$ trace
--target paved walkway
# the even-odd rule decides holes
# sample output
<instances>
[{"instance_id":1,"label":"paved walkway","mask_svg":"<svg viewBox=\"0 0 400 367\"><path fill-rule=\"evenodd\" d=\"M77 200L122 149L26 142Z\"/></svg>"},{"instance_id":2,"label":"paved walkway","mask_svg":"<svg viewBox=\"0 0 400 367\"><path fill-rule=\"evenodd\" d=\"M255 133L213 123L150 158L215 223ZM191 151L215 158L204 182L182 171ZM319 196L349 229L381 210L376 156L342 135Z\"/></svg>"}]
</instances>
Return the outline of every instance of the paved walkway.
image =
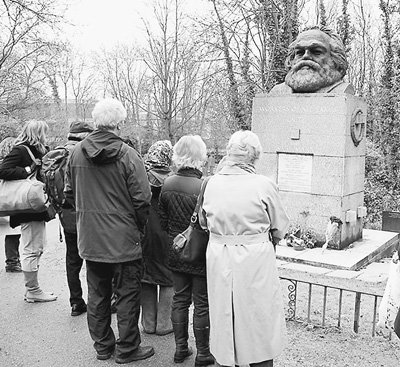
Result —
<instances>
[{"instance_id":1,"label":"paved walkway","mask_svg":"<svg viewBox=\"0 0 400 367\"><path fill-rule=\"evenodd\" d=\"M7 367L57 367L72 366L76 367L101 366L116 366L114 359L106 361L97 361L87 327L86 316L70 317L69 296L64 261L65 244L58 241L58 224L55 219L48 225L48 245L42 258L39 276L40 283L43 289L52 291L59 296L56 302L30 304L23 301L24 286L22 273L6 273L4 267L4 253L3 236L0 236L1 245L0 254L0 367ZM142 345L154 345L156 354L152 358L132 364L139 367L160 366L173 366L174 340L172 335L160 336L142 334ZM194 356L180 365L184 367L194 365ZM86 296L86 283L85 268L82 273L82 282L84 286L84 295ZM116 316L113 314L113 327L116 331ZM194 346L192 334L189 342Z\"/></svg>"},{"instance_id":2,"label":"paved walkway","mask_svg":"<svg viewBox=\"0 0 400 367\"><path fill-rule=\"evenodd\" d=\"M48 245L42 258L39 276L42 289L54 291L58 296L58 301L40 304L29 304L23 301L24 286L22 273L6 273L4 269L4 256L3 237L0 232L0 367L67 367L116 366L114 359L106 361L97 361L89 334L85 315L74 317L70 316L69 298L65 269L65 244L59 242L58 220L54 220L48 224ZM334 351L325 350L324 340L328 336L315 337L314 332L305 332L302 325L297 323L288 323L289 346L276 361L276 367L306 367L337 366ZM154 345L156 354L150 359L129 364L129 366L147 367L152 366L177 366L172 360L175 347L172 335L162 337L142 334L142 345ZM318 268L279 262L281 275L311 276L314 280L322 276L326 278L327 274L316 274ZM388 349L391 354L400 349L394 348L381 339L366 337L371 349L371 355L365 356L374 361L365 360L360 363L364 367L376 367L374 355ZM353 272L344 271L340 274L329 269L325 269L334 280L347 282L354 276ZM357 349L349 346L345 354L350 366L358 358ZM381 291L386 279L382 275L385 271L380 270L368 280L374 282L378 281ZM185 367L194 366L194 355L180 366ZM336 339L348 339L348 330L342 334L334 334ZM311 362L316 347L319 353L318 361ZM85 268L82 272L82 281L86 295L86 287ZM393 357L393 363L384 367L398 367L397 360ZM190 344L194 347L194 339L190 329ZM365 337L360 336L355 342L362 344ZM113 326L116 331L116 320L113 314ZM293 345L302 348L300 353ZM397 347L400 341L395 340ZM308 356L304 361L303 354ZM305 342L301 343L302 338Z\"/></svg>"}]
</instances>

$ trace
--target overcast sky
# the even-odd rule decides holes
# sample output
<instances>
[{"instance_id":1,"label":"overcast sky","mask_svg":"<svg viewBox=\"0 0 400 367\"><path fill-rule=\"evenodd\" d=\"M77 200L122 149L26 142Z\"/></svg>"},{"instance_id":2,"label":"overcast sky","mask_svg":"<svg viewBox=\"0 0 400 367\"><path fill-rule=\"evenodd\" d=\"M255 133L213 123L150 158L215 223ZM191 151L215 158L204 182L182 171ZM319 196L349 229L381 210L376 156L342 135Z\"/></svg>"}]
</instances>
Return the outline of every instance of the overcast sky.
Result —
<instances>
[{"instance_id":1,"label":"overcast sky","mask_svg":"<svg viewBox=\"0 0 400 367\"><path fill-rule=\"evenodd\" d=\"M103 46L108 47L115 45L116 43L139 42L143 42L143 18L150 22L154 18L152 4L154 0L69 0L69 8L67 12L67 18L76 25L67 30L67 35L74 45L83 50L89 51L98 49ZM212 6L210 0L181 0L181 4L185 7L188 12L192 14L203 13ZM379 19L379 15L378 0L363 0L364 6L373 10L373 14L374 18ZM316 2L311 0L307 2L309 9L309 21L314 24L315 20L315 6ZM337 0L326 0L327 5L330 1L339 1Z\"/></svg>"},{"instance_id":2,"label":"overcast sky","mask_svg":"<svg viewBox=\"0 0 400 367\"><path fill-rule=\"evenodd\" d=\"M117 43L124 43L132 41L140 42L143 38L143 18L150 22L153 17L152 0L71 0L67 14L68 19L76 25L68 30L68 38L78 47L82 49L97 49L102 46L111 46ZM185 0L181 3L191 12L195 13L204 11L211 3L206 0Z\"/></svg>"}]
</instances>

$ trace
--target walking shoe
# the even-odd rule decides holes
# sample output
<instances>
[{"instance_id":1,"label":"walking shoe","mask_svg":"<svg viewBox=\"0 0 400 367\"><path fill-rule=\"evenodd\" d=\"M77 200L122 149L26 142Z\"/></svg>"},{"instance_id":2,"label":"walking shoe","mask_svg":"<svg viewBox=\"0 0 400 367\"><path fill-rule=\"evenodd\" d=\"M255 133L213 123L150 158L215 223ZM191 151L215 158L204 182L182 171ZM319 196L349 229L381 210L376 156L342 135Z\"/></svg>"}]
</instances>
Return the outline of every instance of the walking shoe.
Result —
<instances>
[{"instance_id":1,"label":"walking shoe","mask_svg":"<svg viewBox=\"0 0 400 367\"><path fill-rule=\"evenodd\" d=\"M136 361L146 359L154 355L154 351L153 347L149 346L143 347L139 346L139 347L126 357L124 358L120 357L116 357L115 361L119 364L124 364L132 362L132 361Z\"/></svg>"},{"instance_id":2,"label":"walking shoe","mask_svg":"<svg viewBox=\"0 0 400 367\"><path fill-rule=\"evenodd\" d=\"M110 359L114 352L114 347L111 351L107 352L103 352L101 353L97 352L96 357L99 360L106 360Z\"/></svg>"},{"instance_id":3,"label":"walking shoe","mask_svg":"<svg viewBox=\"0 0 400 367\"><path fill-rule=\"evenodd\" d=\"M28 291L25 293L24 300L29 303L40 302L49 302L54 301L58 298L53 293L43 292L40 288L39 291L32 292Z\"/></svg>"},{"instance_id":4,"label":"walking shoe","mask_svg":"<svg viewBox=\"0 0 400 367\"><path fill-rule=\"evenodd\" d=\"M8 272L17 273L22 272L21 265L17 264L15 265L7 265L5 268L7 273Z\"/></svg>"},{"instance_id":5,"label":"walking shoe","mask_svg":"<svg viewBox=\"0 0 400 367\"><path fill-rule=\"evenodd\" d=\"M86 312L87 312L87 307L85 303L81 304L73 304L71 310L71 316L78 316Z\"/></svg>"}]
</instances>

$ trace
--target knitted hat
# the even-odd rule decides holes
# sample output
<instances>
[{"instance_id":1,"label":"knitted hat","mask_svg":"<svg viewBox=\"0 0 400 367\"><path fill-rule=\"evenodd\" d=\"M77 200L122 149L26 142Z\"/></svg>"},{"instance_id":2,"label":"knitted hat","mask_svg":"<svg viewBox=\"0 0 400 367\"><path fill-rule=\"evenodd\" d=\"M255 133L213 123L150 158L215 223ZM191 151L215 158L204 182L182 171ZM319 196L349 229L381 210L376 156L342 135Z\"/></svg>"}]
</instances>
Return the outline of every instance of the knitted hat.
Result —
<instances>
[{"instance_id":1,"label":"knitted hat","mask_svg":"<svg viewBox=\"0 0 400 367\"><path fill-rule=\"evenodd\" d=\"M69 132L73 134L81 133L85 133L85 132L89 133L93 131L93 127L87 122L83 121L75 121L71 123Z\"/></svg>"}]
</instances>

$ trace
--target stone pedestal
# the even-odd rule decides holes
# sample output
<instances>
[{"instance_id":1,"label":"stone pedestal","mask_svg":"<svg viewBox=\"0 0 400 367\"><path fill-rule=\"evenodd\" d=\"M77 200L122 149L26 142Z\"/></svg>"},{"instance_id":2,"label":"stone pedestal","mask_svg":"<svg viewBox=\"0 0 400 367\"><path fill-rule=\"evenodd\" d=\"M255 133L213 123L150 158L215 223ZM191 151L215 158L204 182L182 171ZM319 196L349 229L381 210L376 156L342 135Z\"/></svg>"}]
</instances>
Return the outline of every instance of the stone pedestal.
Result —
<instances>
[{"instance_id":1,"label":"stone pedestal","mask_svg":"<svg viewBox=\"0 0 400 367\"><path fill-rule=\"evenodd\" d=\"M257 95L254 100L252 129L260 138L263 148L263 153L257 167L259 173L269 176L279 185L281 196L293 226L299 225L303 230L309 229L315 233L320 244L325 242L325 232L330 216L339 217L343 223L335 241L329 247L342 249L362 237L363 218L366 214L364 202L366 104L363 99L347 94L338 95L313 93L309 94L272 95L265 94Z\"/></svg>"}]
</instances>

